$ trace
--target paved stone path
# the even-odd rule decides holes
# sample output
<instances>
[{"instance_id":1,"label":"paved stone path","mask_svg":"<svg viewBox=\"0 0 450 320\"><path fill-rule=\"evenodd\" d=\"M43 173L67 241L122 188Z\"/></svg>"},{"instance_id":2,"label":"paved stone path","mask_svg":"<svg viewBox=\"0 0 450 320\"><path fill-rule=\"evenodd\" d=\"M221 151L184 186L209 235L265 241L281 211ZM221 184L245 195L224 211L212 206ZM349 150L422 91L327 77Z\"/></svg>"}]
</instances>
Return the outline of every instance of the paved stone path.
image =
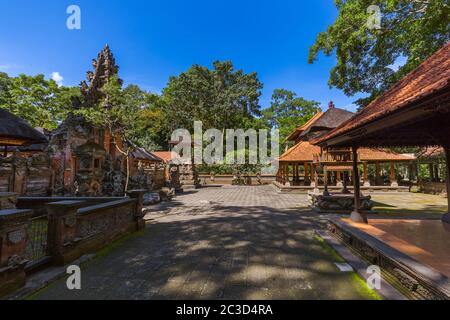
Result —
<instances>
[{"instance_id":1,"label":"paved stone path","mask_svg":"<svg viewBox=\"0 0 450 320\"><path fill-rule=\"evenodd\" d=\"M341 273L334 263L340 259L314 236L314 229L320 227L319 218L307 210L307 199L305 195L281 195L276 193L272 186L256 187L236 187L206 188L180 196L172 201L153 207L147 216L148 224L143 234L129 238L82 267L82 290L70 291L66 289L64 279L56 282L36 295L35 299L364 299L373 297L365 284L352 273Z\"/></svg>"}]
</instances>

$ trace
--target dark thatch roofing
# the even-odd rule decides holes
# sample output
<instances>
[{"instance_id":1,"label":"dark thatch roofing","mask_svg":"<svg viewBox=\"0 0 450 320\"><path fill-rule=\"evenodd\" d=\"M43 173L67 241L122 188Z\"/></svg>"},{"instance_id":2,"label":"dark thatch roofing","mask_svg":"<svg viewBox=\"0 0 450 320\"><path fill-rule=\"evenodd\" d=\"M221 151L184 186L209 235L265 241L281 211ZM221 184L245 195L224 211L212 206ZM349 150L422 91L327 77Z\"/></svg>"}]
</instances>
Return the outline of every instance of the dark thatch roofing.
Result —
<instances>
[{"instance_id":1,"label":"dark thatch roofing","mask_svg":"<svg viewBox=\"0 0 450 320\"><path fill-rule=\"evenodd\" d=\"M301 137L316 138L334 129L339 126L343 123L351 118L355 114L351 112L340 108L331 107L324 113L301 134Z\"/></svg>"},{"instance_id":2,"label":"dark thatch roofing","mask_svg":"<svg viewBox=\"0 0 450 320\"><path fill-rule=\"evenodd\" d=\"M47 143L47 138L43 134L29 126L24 120L16 116L5 110L0 108L0 144L15 145L25 145L37 143ZM8 139L17 141L15 142L7 142Z\"/></svg>"}]
</instances>

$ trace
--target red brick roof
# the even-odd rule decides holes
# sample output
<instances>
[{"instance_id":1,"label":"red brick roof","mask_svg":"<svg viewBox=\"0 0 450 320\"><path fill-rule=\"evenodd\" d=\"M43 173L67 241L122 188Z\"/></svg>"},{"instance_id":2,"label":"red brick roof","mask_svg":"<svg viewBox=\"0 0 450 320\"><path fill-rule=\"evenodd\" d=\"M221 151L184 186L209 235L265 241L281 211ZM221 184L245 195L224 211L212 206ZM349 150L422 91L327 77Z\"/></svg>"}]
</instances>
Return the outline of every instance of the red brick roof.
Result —
<instances>
[{"instance_id":1,"label":"red brick roof","mask_svg":"<svg viewBox=\"0 0 450 320\"><path fill-rule=\"evenodd\" d=\"M284 153L279 159L280 162L313 162L313 155L320 154L321 148L317 146L312 145L306 141L301 141L291 148Z\"/></svg>"},{"instance_id":2,"label":"red brick roof","mask_svg":"<svg viewBox=\"0 0 450 320\"><path fill-rule=\"evenodd\" d=\"M348 132L396 111L410 106L419 99L432 94L443 89L448 88L450 81L450 42L439 50L415 69L389 89L386 93L379 97L359 112L353 117L329 133L313 141L314 144L319 144L330 139Z\"/></svg>"},{"instance_id":3,"label":"red brick roof","mask_svg":"<svg viewBox=\"0 0 450 320\"><path fill-rule=\"evenodd\" d=\"M170 151L156 151L151 153L153 154L164 161L165 163L169 163L172 160L179 158L179 157L176 152Z\"/></svg>"},{"instance_id":4,"label":"red brick roof","mask_svg":"<svg viewBox=\"0 0 450 320\"><path fill-rule=\"evenodd\" d=\"M313 145L306 141L301 141L281 155L279 159L280 162L313 162L313 156L320 154L321 148L317 146ZM392 161L412 161L416 159L414 156L400 154L390 150L374 148L360 148L358 151L359 159L364 162L371 161L379 161L383 162Z\"/></svg>"},{"instance_id":5,"label":"red brick roof","mask_svg":"<svg viewBox=\"0 0 450 320\"><path fill-rule=\"evenodd\" d=\"M402 154L397 153L393 151L384 149L366 148L360 148L358 151L360 161L412 161L416 159L414 156Z\"/></svg>"},{"instance_id":6,"label":"red brick roof","mask_svg":"<svg viewBox=\"0 0 450 320\"><path fill-rule=\"evenodd\" d=\"M434 147L426 147L419 151L418 156L421 157L428 158L437 157L441 157L445 156L445 155L443 147L436 146Z\"/></svg>"}]
</instances>

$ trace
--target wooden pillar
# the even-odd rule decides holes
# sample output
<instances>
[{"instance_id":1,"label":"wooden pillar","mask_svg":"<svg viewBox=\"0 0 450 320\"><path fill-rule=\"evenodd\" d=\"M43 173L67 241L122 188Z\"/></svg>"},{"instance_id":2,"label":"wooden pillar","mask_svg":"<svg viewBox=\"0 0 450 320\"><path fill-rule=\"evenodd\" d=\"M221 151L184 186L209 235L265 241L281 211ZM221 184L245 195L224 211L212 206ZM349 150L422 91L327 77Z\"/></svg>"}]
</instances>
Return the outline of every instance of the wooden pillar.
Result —
<instances>
[{"instance_id":1,"label":"wooden pillar","mask_svg":"<svg viewBox=\"0 0 450 320\"><path fill-rule=\"evenodd\" d=\"M307 179L309 172L308 174L309 170L309 167L307 162L305 162L304 165L304 173L305 179Z\"/></svg>"},{"instance_id":2,"label":"wooden pillar","mask_svg":"<svg viewBox=\"0 0 450 320\"><path fill-rule=\"evenodd\" d=\"M446 182L447 191L448 207L447 214L443 216L443 221L450 224L450 147L446 146L445 145L444 150L445 154L447 175Z\"/></svg>"},{"instance_id":3,"label":"wooden pillar","mask_svg":"<svg viewBox=\"0 0 450 320\"><path fill-rule=\"evenodd\" d=\"M368 166L367 162L364 162L363 165L363 176L364 182L368 182Z\"/></svg>"},{"instance_id":4,"label":"wooden pillar","mask_svg":"<svg viewBox=\"0 0 450 320\"><path fill-rule=\"evenodd\" d=\"M428 164L429 167L430 181L433 182L435 181L434 172L433 164L431 163Z\"/></svg>"},{"instance_id":5,"label":"wooden pillar","mask_svg":"<svg viewBox=\"0 0 450 320\"><path fill-rule=\"evenodd\" d=\"M313 166L314 174L315 188L318 189L319 187L319 178L317 170L317 166L315 165Z\"/></svg>"},{"instance_id":6,"label":"wooden pillar","mask_svg":"<svg viewBox=\"0 0 450 320\"><path fill-rule=\"evenodd\" d=\"M390 164L390 179L391 183L395 182L396 180L395 170L395 166L393 161L391 161Z\"/></svg>"},{"instance_id":7,"label":"wooden pillar","mask_svg":"<svg viewBox=\"0 0 450 320\"><path fill-rule=\"evenodd\" d=\"M361 205L361 199L360 182L358 162L358 158L357 147L352 147L353 159L353 172L354 194L354 209L351 215L351 220L355 222L368 224L367 216L360 211Z\"/></svg>"}]
</instances>

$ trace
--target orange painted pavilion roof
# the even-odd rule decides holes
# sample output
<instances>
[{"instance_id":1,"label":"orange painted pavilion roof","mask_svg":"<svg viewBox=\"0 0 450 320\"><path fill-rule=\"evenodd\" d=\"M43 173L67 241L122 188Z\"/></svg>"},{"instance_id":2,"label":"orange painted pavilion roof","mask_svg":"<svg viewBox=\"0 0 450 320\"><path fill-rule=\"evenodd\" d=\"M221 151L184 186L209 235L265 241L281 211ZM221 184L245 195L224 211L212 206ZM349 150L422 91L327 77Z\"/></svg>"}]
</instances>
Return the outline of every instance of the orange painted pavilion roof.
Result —
<instances>
[{"instance_id":1,"label":"orange painted pavilion roof","mask_svg":"<svg viewBox=\"0 0 450 320\"><path fill-rule=\"evenodd\" d=\"M358 151L359 156L361 161L412 161L417 158L411 155L400 154L390 150L385 149L365 148L360 148Z\"/></svg>"},{"instance_id":2,"label":"orange painted pavilion roof","mask_svg":"<svg viewBox=\"0 0 450 320\"><path fill-rule=\"evenodd\" d=\"M286 151L279 159L280 162L312 162L315 154L316 155L320 154L321 148L317 146L313 145L306 141L301 141L294 146ZM416 159L414 156L410 155L400 154L393 151L384 149L368 148L360 148L358 152L360 160L365 162L372 161L388 162L389 161L412 161Z\"/></svg>"},{"instance_id":3,"label":"orange painted pavilion roof","mask_svg":"<svg viewBox=\"0 0 450 320\"><path fill-rule=\"evenodd\" d=\"M313 162L313 156L321 153L321 148L317 146L312 145L306 141L301 141L286 151L279 159L279 161L284 162Z\"/></svg>"},{"instance_id":4,"label":"orange painted pavilion roof","mask_svg":"<svg viewBox=\"0 0 450 320\"><path fill-rule=\"evenodd\" d=\"M445 156L445 155L443 147L436 146L434 147L429 147L421 149L418 155L420 157L428 158L437 157L441 157Z\"/></svg>"},{"instance_id":5,"label":"orange painted pavilion roof","mask_svg":"<svg viewBox=\"0 0 450 320\"><path fill-rule=\"evenodd\" d=\"M176 152L170 151L156 151L151 153L153 154L164 161L166 163L168 163L175 159L176 159L179 157Z\"/></svg>"}]
</instances>

